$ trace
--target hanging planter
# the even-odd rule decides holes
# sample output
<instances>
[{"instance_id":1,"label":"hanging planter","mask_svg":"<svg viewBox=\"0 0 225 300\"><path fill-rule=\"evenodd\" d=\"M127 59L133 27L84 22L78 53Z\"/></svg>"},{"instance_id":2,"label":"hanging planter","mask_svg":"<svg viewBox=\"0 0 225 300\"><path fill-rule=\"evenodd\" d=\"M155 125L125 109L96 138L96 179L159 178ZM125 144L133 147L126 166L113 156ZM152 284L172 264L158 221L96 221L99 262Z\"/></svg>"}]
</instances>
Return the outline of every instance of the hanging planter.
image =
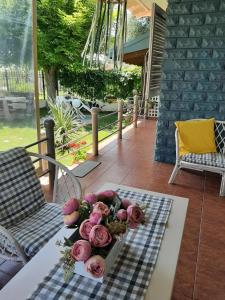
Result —
<instances>
[{"instance_id":1,"label":"hanging planter","mask_svg":"<svg viewBox=\"0 0 225 300\"><path fill-rule=\"evenodd\" d=\"M83 60L84 65L91 67L96 67L104 69L107 62L112 61L114 69L120 69L122 65L123 57L123 48L126 41L127 17L127 0L97 0L96 7L91 27L87 41L82 54Z\"/></svg>"}]
</instances>

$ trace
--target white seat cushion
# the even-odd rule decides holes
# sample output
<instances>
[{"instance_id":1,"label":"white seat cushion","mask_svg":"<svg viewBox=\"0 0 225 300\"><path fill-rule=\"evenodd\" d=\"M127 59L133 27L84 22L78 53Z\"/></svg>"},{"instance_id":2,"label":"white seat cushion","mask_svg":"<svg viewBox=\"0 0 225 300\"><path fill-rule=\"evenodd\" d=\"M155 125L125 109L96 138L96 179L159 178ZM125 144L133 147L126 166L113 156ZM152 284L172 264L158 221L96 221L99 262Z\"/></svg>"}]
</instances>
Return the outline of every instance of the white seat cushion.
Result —
<instances>
[{"instance_id":1,"label":"white seat cushion","mask_svg":"<svg viewBox=\"0 0 225 300\"><path fill-rule=\"evenodd\" d=\"M187 162L192 163L209 166L217 167L221 168L225 168L225 155L224 155L220 153L210 153L200 154L188 153L190 154L186 154L181 157L181 160Z\"/></svg>"},{"instance_id":2,"label":"white seat cushion","mask_svg":"<svg viewBox=\"0 0 225 300\"><path fill-rule=\"evenodd\" d=\"M55 233L63 227L63 219L60 206L56 204L50 203L45 203L43 207L38 211L25 218L21 221L9 229L9 230L18 242L23 249L25 253L28 257L33 257L45 244Z\"/></svg>"}]
</instances>

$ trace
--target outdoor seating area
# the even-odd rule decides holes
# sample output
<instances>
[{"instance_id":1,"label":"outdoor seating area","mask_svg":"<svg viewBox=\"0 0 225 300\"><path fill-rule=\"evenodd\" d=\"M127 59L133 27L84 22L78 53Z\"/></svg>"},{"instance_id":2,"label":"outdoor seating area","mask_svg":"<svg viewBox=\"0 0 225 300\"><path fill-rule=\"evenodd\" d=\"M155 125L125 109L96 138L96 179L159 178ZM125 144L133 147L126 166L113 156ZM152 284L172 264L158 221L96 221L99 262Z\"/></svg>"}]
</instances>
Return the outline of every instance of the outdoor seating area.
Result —
<instances>
[{"instance_id":1,"label":"outdoor seating area","mask_svg":"<svg viewBox=\"0 0 225 300\"><path fill-rule=\"evenodd\" d=\"M206 300L225 300L225 295L225 113L225 0L56 0L30 0L4 1L0 4L0 165L0 300Z\"/></svg>"},{"instance_id":2,"label":"outdoor seating area","mask_svg":"<svg viewBox=\"0 0 225 300\"><path fill-rule=\"evenodd\" d=\"M220 190L220 196L225 196L225 150L224 146L225 136L225 130L224 121L210 120L193 120L188 123L190 123L194 121L196 125L191 129L189 138L193 137L196 133L196 130L199 130L199 136L197 136L198 141L189 141L192 147L196 146L197 148L202 147L204 149L196 149L192 152L189 148L187 153L179 153L183 151L182 146L184 147L184 143L182 141L182 136L179 132L179 127L175 130L176 150L176 163L173 171L169 180L169 183L174 183L176 175L181 168L194 170L201 171L207 171L216 173L222 175ZM210 121L212 123L211 128L207 128L207 132L202 127L202 123ZM185 132L183 129L183 136L188 134L188 127ZM207 142L211 143L212 148L207 148ZM203 139L205 143L201 145ZM185 121L187 125L188 121Z\"/></svg>"},{"instance_id":3,"label":"outdoor seating area","mask_svg":"<svg viewBox=\"0 0 225 300\"><path fill-rule=\"evenodd\" d=\"M223 254L224 244L222 234L224 226L224 209L223 200L218 194L219 184L219 180L218 176L211 173L203 173L201 172L180 170L176 179L176 184L169 186L167 182L174 165L163 164L156 162L153 159L149 160L149 155L153 155L153 142L155 138L156 121L143 121L138 124L138 129L127 129L123 141L118 141L115 137L108 141L102 142L99 152L98 160L101 161L101 165L84 178L79 179L83 190L87 193L99 191L107 181L113 183L169 195L173 195L188 198L189 202L183 236L172 295L172 299L196 299L197 296L201 299L213 299L213 297L222 298L224 291L224 287L223 282L219 279L224 268ZM10 278L18 269L18 265L8 264L1 259L0 270L0 276L1 284ZM21 272L21 278L18 272L18 285L24 277ZM14 282L10 280L9 291L14 286ZM8 288L6 284L5 294L0 295L7 295ZM144 142L145 148L139 148ZM164 255L168 263L168 254ZM218 229L221 233L218 238ZM129 149L129 155L127 155L127 149ZM40 261L36 258L34 262ZM146 140L146 136L151 137ZM17 280L15 276L15 285ZM129 163L133 161L132 165Z\"/></svg>"}]
</instances>

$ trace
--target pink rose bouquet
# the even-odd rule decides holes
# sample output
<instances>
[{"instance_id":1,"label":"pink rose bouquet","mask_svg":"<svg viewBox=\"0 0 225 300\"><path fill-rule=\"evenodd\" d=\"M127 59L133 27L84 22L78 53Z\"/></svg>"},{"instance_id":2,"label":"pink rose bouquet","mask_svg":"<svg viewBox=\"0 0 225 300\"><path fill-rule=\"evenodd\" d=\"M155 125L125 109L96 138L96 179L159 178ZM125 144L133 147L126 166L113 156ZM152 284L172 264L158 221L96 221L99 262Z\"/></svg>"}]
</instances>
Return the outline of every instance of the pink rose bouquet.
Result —
<instances>
[{"instance_id":1,"label":"pink rose bouquet","mask_svg":"<svg viewBox=\"0 0 225 300\"><path fill-rule=\"evenodd\" d=\"M127 211L124 209L120 209L120 211L119 209L116 215L117 217L120 221L126 221L127 219Z\"/></svg>"},{"instance_id":2,"label":"pink rose bouquet","mask_svg":"<svg viewBox=\"0 0 225 300\"><path fill-rule=\"evenodd\" d=\"M72 212L72 213L68 215L64 215L63 217L64 221L64 224L70 226L74 224L74 223L78 221L79 217L80 216L78 211L76 211Z\"/></svg>"},{"instance_id":3,"label":"pink rose bouquet","mask_svg":"<svg viewBox=\"0 0 225 300\"><path fill-rule=\"evenodd\" d=\"M64 215L68 215L79 209L79 201L77 199L73 198L69 200L64 204L64 205L62 209L62 211Z\"/></svg>"},{"instance_id":4,"label":"pink rose bouquet","mask_svg":"<svg viewBox=\"0 0 225 300\"><path fill-rule=\"evenodd\" d=\"M130 227L131 228L135 228L140 224L144 222L144 214L142 210L139 206L135 205L131 205L127 207L128 223Z\"/></svg>"},{"instance_id":5,"label":"pink rose bouquet","mask_svg":"<svg viewBox=\"0 0 225 300\"><path fill-rule=\"evenodd\" d=\"M89 195L88 193L85 197L84 195L84 201L90 204L93 204L97 202L97 196L95 194L91 193Z\"/></svg>"},{"instance_id":6,"label":"pink rose bouquet","mask_svg":"<svg viewBox=\"0 0 225 300\"><path fill-rule=\"evenodd\" d=\"M110 210L108 206L102 202L98 202L94 205L93 212L98 212L100 213L104 216L108 216L110 212Z\"/></svg>"},{"instance_id":7,"label":"pink rose bouquet","mask_svg":"<svg viewBox=\"0 0 225 300\"><path fill-rule=\"evenodd\" d=\"M144 224L144 212L140 207L129 199L120 199L116 192L109 190L96 194L91 193L86 195L83 200L78 201L77 199L73 198L67 201L63 207L62 211L65 225L74 227L76 231L74 233L69 239L65 239L64 245L65 249L63 252L63 260L65 273L68 277L68 270L73 270L75 262L80 262L85 264L85 270L95 278L102 278L105 274L107 258L108 254L114 246L117 240L121 239L128 229L129 228L134 229L140 224Z\"/></svg>"},{"instance_id":8,"label":"pink rose bouquet","mask_svg":"<svg viewBox=\"0 0 225 300\"><path fill-rule=\"evenodd\" d=\"M89 239L89 235L93 226L89 220L89 219L85 220L81 223L79 230L79 233L82 238L87 240Z\"/></svg>"},{"instance_id":9,"label":"pink rose bouquet","mask_svg":"<svg viewBox=\"0 0 225 300\"><path fill-rule=\"evenodd\" d=\"M85 240L77 240L72 247L71 252L71 256L77 261L85 261L90 257L92 250L91 246L89 242Z\"/></svg>"},{"instance_id":10,"label":"pink rose bouquet","mask_svg":"<svg viewBox=\"0 0 225 300\"><path fill-rule=\"evenodd\" d=\"M100 224L100 223L102 220L102 215L101 213L97 211L94 211L90 214L89 219L90 223L94 225L96 225Z\"/></svg>"},{"instance_id":11,"label":"pink rose bouquet","mask_svg":"<svg viewBox=\"0 0 225 300\"><path fill-rule=\"evenodd\" d=\"M98 278L102 277L104 275L105 271L105 260L99 255L94 255L86 261L85 265L86 271L90 273L93 277Z\"/></svg>"},{"instance_id":12,"label":"pink rose bouquet","mask_svg":"<svg viewBox=\"0 0 225 300\"><path fill-rule=\"evenodd\" d=\"M93 245L95 247L105 247L109 244L110 244L112 240L112 236L110 234L108 230L105 226L101 225L96 225L94 226L93 226L90 232L89 236L89 240L92 246Z\"/></svg>"}]
</instances>

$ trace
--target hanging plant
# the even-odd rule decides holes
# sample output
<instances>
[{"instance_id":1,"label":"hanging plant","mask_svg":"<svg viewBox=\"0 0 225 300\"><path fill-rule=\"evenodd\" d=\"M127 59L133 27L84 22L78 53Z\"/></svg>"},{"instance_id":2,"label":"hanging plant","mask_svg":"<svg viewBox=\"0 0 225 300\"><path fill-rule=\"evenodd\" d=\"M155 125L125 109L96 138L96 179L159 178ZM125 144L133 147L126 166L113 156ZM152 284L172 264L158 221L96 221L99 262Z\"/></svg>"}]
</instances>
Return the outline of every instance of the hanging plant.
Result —
<instances>
[{"instance_id":1,"label":"hanging plant","mask_svg":"<svg viewBox=\"0 0 225 300\"><path fill-rule=\"evenodd\" d=\"M127 21L127 0L97 0L96 7L91 27L87 41L82 54L83 59L83 63L90 67L105 68L106 63L110 60L114 61L113 62L114 69L120 69L122 65L123 57L123 48L126 41Z\"/></svg>"}]
</instances>

